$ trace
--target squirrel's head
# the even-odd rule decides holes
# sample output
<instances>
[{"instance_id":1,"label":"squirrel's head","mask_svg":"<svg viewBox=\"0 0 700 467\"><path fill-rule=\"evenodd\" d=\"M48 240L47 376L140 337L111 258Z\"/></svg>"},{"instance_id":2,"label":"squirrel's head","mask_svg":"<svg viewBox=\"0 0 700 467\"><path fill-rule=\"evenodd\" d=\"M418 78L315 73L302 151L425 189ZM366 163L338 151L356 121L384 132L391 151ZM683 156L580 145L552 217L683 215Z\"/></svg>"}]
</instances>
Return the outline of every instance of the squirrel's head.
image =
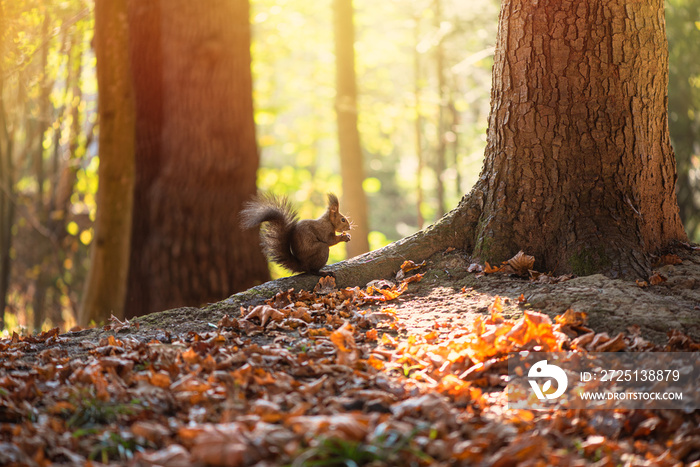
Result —
<instances>
[{"instance_id":1,"label":"squirrel's head","mask_svg":"<svg viewBox=\"0 0 700 467\"><path fill-rule=\"evenodd\" d=\"M348 231L351 227L351 223L349 219L341 213L339 211L339 203L338 199L336 195L332 193L328 193L328 215L333 226L335 231L338 232Z\"/></svg>"}]
</instances>

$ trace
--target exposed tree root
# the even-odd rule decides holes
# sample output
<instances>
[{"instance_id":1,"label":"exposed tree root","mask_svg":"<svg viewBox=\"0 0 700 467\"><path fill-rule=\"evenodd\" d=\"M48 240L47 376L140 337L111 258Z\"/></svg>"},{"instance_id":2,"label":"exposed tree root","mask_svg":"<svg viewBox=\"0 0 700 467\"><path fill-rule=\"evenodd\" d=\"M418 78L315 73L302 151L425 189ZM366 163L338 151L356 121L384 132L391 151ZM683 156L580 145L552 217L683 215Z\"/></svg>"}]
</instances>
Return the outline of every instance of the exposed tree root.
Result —
<instances>
[{"instance_id":1,"label":"exposed tree root","mask_svg":"<svg viewBox=\"0 0 700 467\"><path fill-rule=\"evenodd\" d=\"M481 213L481 193L475 189L469 194L464 196L458 206L437 222L423 230L377 250L329 266L323 269L334 274L339 287L363 286L371 280L391 277L396 273L404 261L409 260L420 262L435 254L451 247L469 251L473 250L475 228ZM260 302L273 296L281 290L296 289L312 290L318 281L318 276L307 274L299 274L293 276L270 281L234 295L225 300L210 305L201 309L204 314L209 310L230 310L236 313L241 305ZM166 317L161 312L157 314ZM149 321L139 318L145 322Z\"/></svg>"}]
</instances>

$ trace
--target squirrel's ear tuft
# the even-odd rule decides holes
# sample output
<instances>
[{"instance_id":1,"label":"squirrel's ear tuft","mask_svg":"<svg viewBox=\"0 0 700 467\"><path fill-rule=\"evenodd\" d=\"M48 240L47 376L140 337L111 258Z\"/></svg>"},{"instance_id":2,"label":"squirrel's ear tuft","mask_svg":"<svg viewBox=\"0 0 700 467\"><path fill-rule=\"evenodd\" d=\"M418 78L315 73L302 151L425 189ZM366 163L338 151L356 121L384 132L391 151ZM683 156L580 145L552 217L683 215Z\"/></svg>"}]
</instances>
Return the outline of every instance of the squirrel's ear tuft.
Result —
<instances>
[{"instance_id":1,"label":"squirrel's ear tuft","mask_svg":"<svg viewBox=\"0 0 700 467\"><path fill-rule=\"evenodd\" d=\"M336 212L339 208L339 203L338 199L336 195L332 193L328 193L327 198L328 196L328 204L329 208L335 208Z\"/></svg>"}]
</instances>

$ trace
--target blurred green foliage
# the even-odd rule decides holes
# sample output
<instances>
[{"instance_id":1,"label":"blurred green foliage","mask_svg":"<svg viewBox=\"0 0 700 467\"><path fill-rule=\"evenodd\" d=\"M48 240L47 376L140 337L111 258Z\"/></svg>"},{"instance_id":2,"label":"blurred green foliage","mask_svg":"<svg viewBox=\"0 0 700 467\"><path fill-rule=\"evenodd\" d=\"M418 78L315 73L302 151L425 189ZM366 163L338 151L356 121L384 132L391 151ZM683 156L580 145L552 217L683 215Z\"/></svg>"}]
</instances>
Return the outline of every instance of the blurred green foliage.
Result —
<instances>
[{"instance_id":1,"label":"blurred green foliage","mask_svg":"<svg viewBox=\"0 0 700 467\"><path fill-rule=\"evenodd\" d=\"M678 199L682 218L690 239L700 243L700 59L700 0L666 0L666 18L669 47L669 128L676 156L678 175Z\"/></svg>"},{"instance_id":2,"label":"blurred green foliage","mask_svg":"<svg viewBox=\"0 0 700 467\"><path fill-rule=\"evenodd\" d=\"M2 110L6 118L5 130L11 146L13 186L3 188L11 197L16 212L12 221L11 274L7 308L4 314L5 328L9 330L37 327L31 318L42 309L38 327L73 326L75 312L88 266L97 186L97 159L93 133L96 118L97 86L94 74L94 57L90 46L93 30L91 3L84 0L65 0L60 2L41 0L0 0L3 27L0 37L2 55L0 87Z\"/></svg>"},{"instance_id":3,"label":"blurred green foliage","mask_svg":"<svg viewBox=\"0 0 700 467\"><path fill-rule=\"evenodd\" d=\"M437 218L437 184L445 187L447 207L454 207L477 179L483 158L491 83L492 49L496 36L499 1L440 0L440 17L436 17L436 0L385 1L355 0L356 63L359 98L359 125L367 177L363 185L368 197L370 217L370 246L374 249L419 230L419 213L428 225ZM93 35L92 0L0 0L1 100L13 141L15 218L13 223L12 276L5 319L7 329L29 328L41 281L48 288L44 299L51 312L43 327L62 323L70 328L88 266L94 217L98 159L95 138L97 91L95 60L90 43ZM251 0L251 10L255 116L261 161L257 182L260 190L289 195L303 218L316 217L324 211L327 191L342 195L334 105L335 87L331 0ZM679 166L679 203L690 236L698 242L700 235L700 0L668 0L666 13L670 63L669 124ZM75 172L67 210L53 209L57 189L66 169ZM446 170L436 174L435 156L441 137L448 143ZM438 89L438 44L443 52L444 89ZM345 258L344 244L331 248L331 263ZM419 174L416 128L420 130L424 170ZM440 109L451 116L442 136L437 122ZM32 154L40 149L43 177L38 177ZM37 248L37 242L44 242L50 248ZM79 133L73 132L76 115ZM285 273L275 268L275 277ZM63 233L51 231L57 225Z\"/></svg>"},{"instance_id":4,"label":"blurred green foliage","mask_svg":"<svg viewBox=\"0 0 700 467\"><path fill-rule=\"evenodd\" d=\"M430 222L435 221L437 179L447 186L448 204L453 207L474 182L481 167L489 102L492 47L495 42L498 7L497 1L469 2L451 0L442 2L442 17L436 20L433 1L412 2L355 0L356 62L359 102L358 122L364 153L367 178L363 186L368 198L370 217L370 247L375 249L418 230L417 209ZM258 177L258 189L287 195L299 206L301 217L313 217L323 212L326 191L342 194L334 110L335 89L332 19L332 2L328 0L310 3L299 0L253 0L252 5L254 90L258 138L262 159ZM417 184L416 116L419 111L422 121L423 157L432 162L438 143L436 119L442 102L437 86L436 45L441 42L445 51L444 68L454 105L461 116L460 126L449 131L460 133L456 159L443 174L436 174L429 164L420 176L425 190L422 206L418 207ZM343 245L331 249L331 263L344 257ZM417 54L420 65L418 78L413 68ZM416 88L420 91L420 107L416 107Z\"/></svg>"}]
</instances>

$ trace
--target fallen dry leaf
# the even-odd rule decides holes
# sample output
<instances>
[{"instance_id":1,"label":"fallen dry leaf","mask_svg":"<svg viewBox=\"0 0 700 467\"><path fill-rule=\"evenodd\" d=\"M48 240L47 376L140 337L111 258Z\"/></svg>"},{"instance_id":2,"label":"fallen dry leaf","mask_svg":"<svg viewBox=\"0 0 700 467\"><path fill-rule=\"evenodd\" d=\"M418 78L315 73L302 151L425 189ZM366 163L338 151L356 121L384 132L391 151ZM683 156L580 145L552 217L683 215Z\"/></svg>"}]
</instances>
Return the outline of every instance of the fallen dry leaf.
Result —
<instances>
[{"instance_id":1,"label":"fallen dry leaf","mask_svg":"<svg viewBox=\"0 0 700 467\"><path fill-rule=\"evenodd\" d=\"M275 322L281 322L285 317L284 313L268 305L258 305L251 310L242 320L251 321L251 319L256 318L260 320L260 325L263 327L271 320Z\"/></svg>"},{"instance_id":2,"label":"fallen dry leaf","mask_svg":"<svg viewBox=\"0 0 700 467\"><path fill-rule=\"evenodd\" d=\"M659 273L656 273L649 277L649 283L652 285L658 285L668 280L667 279L664 275L663 275Z\"/></svg>"},{"instance_id":3,"label":"fallen dry leaf","mask_svg":"<svg viewBox=\"0 0 700 467\"><path fill-rule=\"evenodd\" d=\"M133 465L140 467L189 467L193 465L193 461L192 457L187 449L181 445L177 444L172 444L165 448L157 451L144 452L137 454Z\"/></svg>"},{"instance_id":4,"label":"fallen dry leaf","mask_svg":"<svg viewBox=\"0 0 700 467\"><path fill-rule=\"evenodd\" d=\"M424 265L425 267L426 261L425 260L418 264L415 264L412 260L408 260L403 262L400 268L404 273L423 267Z\"/></svg>"},{"instance_id":5,"label":"fallen dry leaf","mask_svg":"<svg viewBox=\"0 0 700 467\"><path fill-rule=\"evenodd\" d=\"M198 431L191 448L191 454L194 461L213 466L239 466L250 465L260 460L261 456L253 444L245 437L246 430L244 426L236 422L224 424L208 424L193 428Z\"/></svg>"},{"instance_id":6,"label":"fallen dry leaf","mask_svg":"<svg viewBox=\"0 0 700 467\"><path fill-rule=\"evenodd\" d=\"M618 352L626 349L627 345L624 338L625 337L623 333L619 333L616 337L606 342L595 347L595 352Z\"/></svg>"},{"instance_id":7,"label":"fallen dry leaf","mask_svg":"<svg viewBox=\"0 0 700 467\"><path fill-rule=\"evenodd\" d=\"M534 267L535 260L534 256L527 255L521 250L513 257L504 263L503 272L505 273L526 276L530 270Z\"/></svg>"},{"instance_id":8,"label":"fallen dry leaf","mask_svg":"<svg viewBox=\"0 0 700 467\"><path fill-rule=\"evenodd\" d=\"M337 349L337 359L339 364L351 366L356 362L358 357L357 350L357 346L354 337L354 327L348 322L346 322L338 329L330 334L330 339Z\"/></svg>"},{"instance_id":9,"label":"fallen dry leaf","mask_svg":"<svg viewBox=\"0 0 700 467\"><path fill-rule=\"evenodd\" d=\"M503 317L516 302L498 297L490 303L488 315L477 315L474 320L425 316L423 332L406 331L404 310L385 307L387 300L407 291L409 280L420 280L420 273L398 282L373 282L367 289L330 287L327 280L314 291L286 289L258 307L242 308L237 318L224 316L212 332L172 334L161 330L142 339L133 326L118 339L113 332L75 344L57 329L31 336L14 335L0 341L0 465L98 464L91 458L113 465L293 465L308 460L332 464L331 448L381 456L360 462L381 465L589 465L693 465L699 444L697 414L678 411L507 411L504 388L510 354L524 350L615 351L699 352L700 345L678 330L670 333L664 347L642 339L639 326L614 337L585 328L586 314L569 310L553 319L528 309L519 320ZM479 293L466 287L458 299L471 302ZM510 291L518 304L525 304L524 293ZM520 281L527 294L534 285ZM542 274L549 282L559 279Z\"/></svg>"},{"instance_id":10,"label":"fallen dry leaf","mask_svg":"<svg viewBox=\"0 0 700 467\"><path fill-rule=\"evenodd\" d=\"M330 415L302 416L290 417L286 422L287 425L292 427L295 432L302 434L310 439L317 436L332 437L337 437L343 439L359 441L363 439L367 435L369 423L369 419L366 415L353 413L345 413L347 414Z\"/></svg>"},{"instance_id":11,"label":"fallen dry leaf","mask_svg":"<svg viewBox=\"0 0 700 467\"><path fill-rule=\"evenodd\" d=\"M124 321L121 321L116 317L112 314L109 321L109 323L102 328L106 331L111 330L117 332L125 329L129 329L131 327L131 323L125 317ZM137 322L136 327L138 328L139 324Z\"/></svg>"},{"instance_id":12,"label":"fallen dry leaf","mask_svg":"<svg viewBox=\"0 0 700 467\"><path fill-rule=\"evenodd\" d=\"M314 293L321 295L326 295L332 292L336 289L336 282L334 276L326 276L320 278L318 283L314 288Z\"/></svg>"},{"instance_id":13,"label":"fallen dry leaf","mask_svg":"<svg viewBox=\"0 0 700 467\"><path fill-rule=\"evenodd\" d=\"M575 311L571 309L567 309L563 315L559 315L555 317L555 322L560 325L579 326L583 326L586 322L588 317L586 313L579 311Z\"/></svg>"}]
</instances>

